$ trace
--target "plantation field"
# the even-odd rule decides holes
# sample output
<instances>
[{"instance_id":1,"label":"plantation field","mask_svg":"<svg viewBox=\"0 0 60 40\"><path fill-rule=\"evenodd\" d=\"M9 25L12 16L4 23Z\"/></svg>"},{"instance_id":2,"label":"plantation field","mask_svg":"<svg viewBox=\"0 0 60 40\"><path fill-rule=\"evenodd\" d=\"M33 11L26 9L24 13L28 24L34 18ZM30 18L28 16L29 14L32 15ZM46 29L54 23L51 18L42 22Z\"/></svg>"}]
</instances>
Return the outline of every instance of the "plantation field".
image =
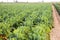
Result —
<instances>
[{"instance_id":1,"label":"plantation field","mask_svg":"<svg viewBox=\"0 0 60 40\"><path fill-rule=\"evenodd\" d=\"M52 20L53 22L52 15L52 11L51 4L49 3L9 3L5 4L7 3L3 4L5 3L0 3L0 34L2 34L6 35L7 39L10 40L51 40L49 38L49 34L52 27ZM2 38L1 37L1 39L2 39Z\"/></svg>"}]
</instances>

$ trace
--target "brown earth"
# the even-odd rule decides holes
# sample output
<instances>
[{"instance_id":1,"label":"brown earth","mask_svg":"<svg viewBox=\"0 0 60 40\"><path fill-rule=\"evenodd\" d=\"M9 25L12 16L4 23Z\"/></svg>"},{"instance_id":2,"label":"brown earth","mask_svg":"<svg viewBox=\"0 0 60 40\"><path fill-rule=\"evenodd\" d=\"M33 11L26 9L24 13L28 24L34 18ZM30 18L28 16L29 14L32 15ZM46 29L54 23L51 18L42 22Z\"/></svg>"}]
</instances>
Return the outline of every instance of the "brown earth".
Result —
<instances>
[{"instance_id":1,"label":"brown earth","mask_svg":"<svg viewBox=\"0 0 60 40\"><path fill-rule=\"evenodd\" d=\"M59 17L58 13L53 5L52 5L53 17L53 22L54 20L53 24L54 28L51 30L50 35L50 40L60 40L60 15Z\"/></svg>"}]
</instances>

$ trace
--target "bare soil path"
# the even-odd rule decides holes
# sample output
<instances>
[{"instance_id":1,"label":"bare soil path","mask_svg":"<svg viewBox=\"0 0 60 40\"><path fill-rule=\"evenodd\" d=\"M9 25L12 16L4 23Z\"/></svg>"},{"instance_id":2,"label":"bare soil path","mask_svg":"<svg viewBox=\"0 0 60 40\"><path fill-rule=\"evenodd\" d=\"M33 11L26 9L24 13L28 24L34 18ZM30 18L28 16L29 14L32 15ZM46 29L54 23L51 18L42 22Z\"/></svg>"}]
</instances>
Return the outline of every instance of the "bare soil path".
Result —
<instances>
[{"instance_id":1,"label":"bare soil path","mask_svg":"<svg viewBox=\"0 0 60 40\"><path fill-rule=\"evenodd\" d=\"M50 40L60 40L60 15L59 17L58 13L53 5L52 6L53 14L53 19L54 21L53 25L54 27L51 31L50 36Z\"/></svg>"}]
</instances>

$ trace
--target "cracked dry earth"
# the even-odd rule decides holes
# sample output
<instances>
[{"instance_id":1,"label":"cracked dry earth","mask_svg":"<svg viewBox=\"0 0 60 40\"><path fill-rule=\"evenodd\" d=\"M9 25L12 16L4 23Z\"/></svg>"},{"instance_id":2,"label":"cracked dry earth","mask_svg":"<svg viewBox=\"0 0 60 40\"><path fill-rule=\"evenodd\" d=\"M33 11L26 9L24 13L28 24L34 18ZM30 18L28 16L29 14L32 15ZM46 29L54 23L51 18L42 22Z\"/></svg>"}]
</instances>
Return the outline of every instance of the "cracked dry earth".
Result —
<instances>
[{"instance_id":1,"label":"cracked dry earth","mask_svg":"<svg viewBox=\"0 0 60 40\"><path fill-rule=\"evenodd\" d=\"M53 27L50 33L50 40L60 40L60 15L59 17L58 13L53 5L52 6L53 16L52 14L53 18L53 22L54 20L53 24L54 28Z\"/></svg>"}]
</instances>

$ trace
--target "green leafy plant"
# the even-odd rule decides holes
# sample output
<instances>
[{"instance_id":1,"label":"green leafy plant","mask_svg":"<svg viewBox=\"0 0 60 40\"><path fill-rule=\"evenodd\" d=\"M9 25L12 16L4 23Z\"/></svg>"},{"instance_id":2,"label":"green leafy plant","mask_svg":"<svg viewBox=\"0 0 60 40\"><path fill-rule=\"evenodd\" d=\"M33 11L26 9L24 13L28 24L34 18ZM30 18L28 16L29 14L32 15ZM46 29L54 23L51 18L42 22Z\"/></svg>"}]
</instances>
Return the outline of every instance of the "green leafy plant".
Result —
<instances>
[{"instance_id":1,"label":"green leafy plant","mask_svg":"<svg viewBox=\"0 0 60 40\"><path fill-rule=\"evenodd\" d=\"M28 4L24 3L26 4L22 3L11 3L5 4L7 3L3 4L5 3L0 3L0 34L4 34L7 35L8 40L49 40L49 33L52 27L52 20L53 22L52 17L52 11L51 4L49 3L26 3Z\"/></svg>"}]
</instances>

